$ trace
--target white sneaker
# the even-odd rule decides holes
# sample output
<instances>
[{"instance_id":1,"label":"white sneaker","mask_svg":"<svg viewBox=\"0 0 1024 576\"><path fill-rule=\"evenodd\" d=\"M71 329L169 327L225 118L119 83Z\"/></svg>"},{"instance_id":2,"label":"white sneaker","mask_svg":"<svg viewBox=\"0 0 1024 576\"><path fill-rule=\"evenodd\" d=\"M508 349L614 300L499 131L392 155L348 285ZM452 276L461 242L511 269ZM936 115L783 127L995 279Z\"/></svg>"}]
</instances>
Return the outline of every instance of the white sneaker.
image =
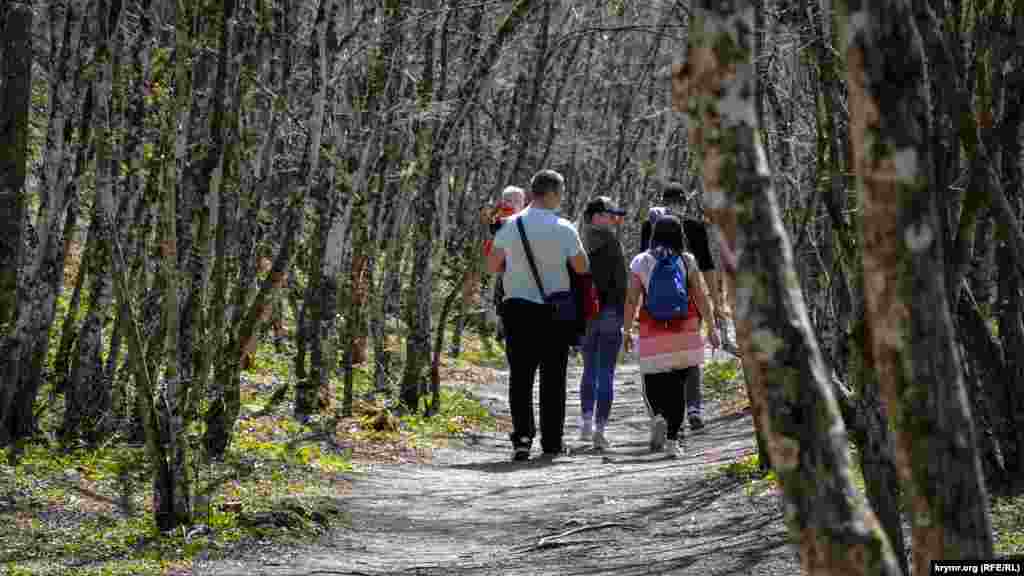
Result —
<instances>
[{"instance_id":1,"label":"white sneaker","mask_svg":"<svg viewBox=\"0 0 1024 576\"><path fill-rule=\"evenodd\" d=\"M599 430L593 433L593 443L594 449L598 451L602 451L610 448L610 443L605 436L604 432Z\"/></svg>"},{"instance_id":2,"label":"white sneaker","mask_svg":"<svg viewBox=\"0 0 1024 576\"><path fill-rule=\"evenodd\" d=\"M667 440L664 445L663 450L666 457L673 458L677 457L679 449L678 440Z\"/></svg>"},{"instance_id":3,"label":"white sneaker","mask_svg":"<svg viewBox=\"0 0 1024 576\"><path fill-rule=\"evenodd\" d=\"M579 440L583 442L590 442L592 438L593 434L592 427L592 422L588 419L581 418L580 425L580 429Z\"/></svg>"},{"instance_id":4,"label":"white sneaker","mask_svg":"<svg viewBox=\"0 0 1024 576\"><path fill-rule=\"evenodd\" d=\"M651 420L651 425L649 445L652 452L660 451L666 443L667 423L663 416L660 415Z\"/></svg>"}]
</instances>

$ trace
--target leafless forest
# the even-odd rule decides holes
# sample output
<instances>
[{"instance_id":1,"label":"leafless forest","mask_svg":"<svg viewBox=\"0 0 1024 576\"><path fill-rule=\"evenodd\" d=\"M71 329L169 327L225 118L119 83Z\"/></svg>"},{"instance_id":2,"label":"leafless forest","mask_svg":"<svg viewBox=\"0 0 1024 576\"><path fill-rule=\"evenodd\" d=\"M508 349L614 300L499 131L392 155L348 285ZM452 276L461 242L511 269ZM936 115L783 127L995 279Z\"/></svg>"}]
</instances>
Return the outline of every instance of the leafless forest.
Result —
<instances>
[{"instance_id":1,"label":"leafless forest","mask_svg":"<svg viewBox=\"0 0 1024 576\"><path fill-rule=\"evenodd\" d=\"M928 560L993 556L988 496L1024 489L1024 2L1017 0L727 0L224 0L0 0L0 442L12 450L42 437L67 446L142 441L154 470L155 523L165 530L193 522L195 465L222 457L233 440L242 370L263 337L288 344L295 378L280 390L300 422L325 421L353 410L353 366L370 365L375 392L408 412L439 410L440 355L458 356L465 333L494 339L494 316L479 248L488 233L480 215L509 183L525 186L533 172L547 166L566 175L563 214L574 221L592 194L610 195L631 211L621 239L631 255L639 244L639 224L667 181L697 190L727 249L730 294L760 449L778 476L807 574L899 574L928 572ZM851 457L864 469L868 503L856 500L850 477ZM904 542L903 517L913 528Z\"/></svg>"}]
</instances>

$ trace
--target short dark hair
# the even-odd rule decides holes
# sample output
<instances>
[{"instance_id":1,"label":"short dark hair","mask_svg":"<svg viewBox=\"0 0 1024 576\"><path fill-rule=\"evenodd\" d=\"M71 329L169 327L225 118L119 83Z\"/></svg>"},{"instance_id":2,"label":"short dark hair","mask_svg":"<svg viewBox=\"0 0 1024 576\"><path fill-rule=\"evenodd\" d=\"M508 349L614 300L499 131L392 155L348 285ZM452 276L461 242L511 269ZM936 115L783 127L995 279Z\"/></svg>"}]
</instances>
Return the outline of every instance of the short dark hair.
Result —
<instances>
[{"instance_id":1,"label":"short dark hair","mask_svg":"<svg viewBox=\"0 0 1024 576\"><path fill-rule=\"evenodd\" d=\"M664 247L669 249L676 253L681 253L686 251L686 242L683 227L679 218L674 215L665 215L658 218L654 224L652 234L651 243L651 247Z\"/></svg>"},{"instance_id":2,"label":"short dark hair","mask_svg":"<svg viewBox=\"0 0 1024 576\"><path fill-rule=\"evenodd\" d=\"M538 197L545 196L552 193L560 193L564 187L564 179L562 175L555 171L550 169L544 169L537 172L533 177L530 184L531 192L534 197Z\"/></svg>"},{"instance_id":3,"label":"short dark hair","mask_svg":"<svg viewBox=\"0 0 1024 576\"><path fill-rule=\"evenodd\" d=\"M675 182L669 182L664 187L662 193L662 198L663 202L676 204L685 202L687 198L686 188L681 183Z\"/></svg>"}]
</instances>

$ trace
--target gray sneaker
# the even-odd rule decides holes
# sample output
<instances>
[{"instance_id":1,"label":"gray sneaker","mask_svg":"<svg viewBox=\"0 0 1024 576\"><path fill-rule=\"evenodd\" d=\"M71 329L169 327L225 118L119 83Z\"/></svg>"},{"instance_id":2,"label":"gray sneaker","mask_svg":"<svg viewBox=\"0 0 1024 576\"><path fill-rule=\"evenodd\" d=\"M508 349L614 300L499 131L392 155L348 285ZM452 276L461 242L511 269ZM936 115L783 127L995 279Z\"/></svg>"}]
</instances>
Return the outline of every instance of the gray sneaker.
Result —
<instances>
[{"instance_id":1,"label":"gray sneaker","mask_svg":"<svg viewBox=\"0 0 1024 576\"><path fill-rule=\"evenodd\" d=\"M590 442L592 438L593 434L593 429L592 422L587 419L581 418L579 440L583 442Z\"/></svg>"},{"instance_id":2,"label":"gray sneaker","mask_svg":"<svg viewBox=\"0 0 1024 576\"><path fill-rule=\"evenodd\" d=\"M656 452L662 450L666 442L667 424L665 418L659 415L652 419L651 425L649 445L652 452Z\"/></svg>"},{"instance_id":3,"label":"gray sneaker","mask_svg":"<svg viewBox=\"0 0 1024 576\"><path fill-rule=\"evenodd\" d=\"M611 446L604 433L604 432L599 430L593 433L593 445L594 449L598 451L602 451L607 449Z\"/></svg>"}]
</instances>

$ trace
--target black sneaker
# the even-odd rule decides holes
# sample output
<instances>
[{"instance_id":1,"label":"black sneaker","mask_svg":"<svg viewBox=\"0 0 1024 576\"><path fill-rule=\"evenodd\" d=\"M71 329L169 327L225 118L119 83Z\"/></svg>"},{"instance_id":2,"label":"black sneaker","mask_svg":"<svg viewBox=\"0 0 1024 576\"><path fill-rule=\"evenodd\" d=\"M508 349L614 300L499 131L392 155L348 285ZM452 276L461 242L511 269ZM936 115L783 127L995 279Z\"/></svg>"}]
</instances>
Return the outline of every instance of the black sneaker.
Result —
<instances>
[{"instance_id":1,"label":"black sneaker","mask_svg":"<svg viewBox=\"0 0 1024 576\"><path fill-rule=\"evenodd\" d=\"M704 429L705 425L703 421L700 416L696 415L690 415L689 420L690 430L695 432Z\"/></svg>"},{"instance_id":2,"label":"black sneaker","mask_svg":"<svg viewBox=\"0 0 1024 576\"><path fill-rule=\"evenodd\" d=\"M565 454L565 445L559 444L554 446L550 445L545 446L542 444L543 453L543 457L549 460L562 455Z\"/></svg>"},{"instance_id":3,"label":"black sneaker","mask_svg":"<svg viewBox=\"0 0 1024 576\"><path fill-rule=\"evenodd\" d=\"M532 438L525 436L523 436L516 438L513 433L510 437L514 448L513 456L513 461L524 461L529 459L532 442Z\"/></svg>"}]
</instances>

